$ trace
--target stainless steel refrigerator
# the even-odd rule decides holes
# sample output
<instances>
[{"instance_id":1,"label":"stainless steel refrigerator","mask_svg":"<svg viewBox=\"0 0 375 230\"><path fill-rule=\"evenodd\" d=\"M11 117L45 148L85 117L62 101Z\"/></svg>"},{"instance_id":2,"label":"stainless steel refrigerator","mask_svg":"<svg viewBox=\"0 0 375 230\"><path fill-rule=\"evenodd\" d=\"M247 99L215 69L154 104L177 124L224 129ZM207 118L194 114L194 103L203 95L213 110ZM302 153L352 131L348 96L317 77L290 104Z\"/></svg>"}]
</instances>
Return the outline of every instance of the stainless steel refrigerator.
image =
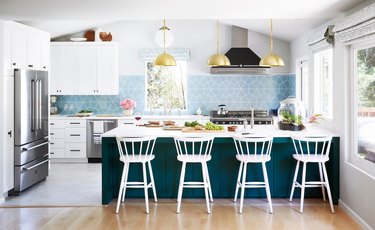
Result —
<instances>
[{"instance_id":1,"label":"stainless steel refrigerator","mask_svg":"<svg viewBox=\"0 0 375 230\"><path fill-rule=\"evenodd\" d=\"M14 98L15 104L14 108L15 120L15 131L14 135L15 145L15 177L14 192L20 192L40 181L48 177L49 163L48 121L49 117L48 108L49 104L48 97L48 71L41 71L21 69L15 69L15 76L14 81L15 93Z\"/></svg>"}]
</instances>

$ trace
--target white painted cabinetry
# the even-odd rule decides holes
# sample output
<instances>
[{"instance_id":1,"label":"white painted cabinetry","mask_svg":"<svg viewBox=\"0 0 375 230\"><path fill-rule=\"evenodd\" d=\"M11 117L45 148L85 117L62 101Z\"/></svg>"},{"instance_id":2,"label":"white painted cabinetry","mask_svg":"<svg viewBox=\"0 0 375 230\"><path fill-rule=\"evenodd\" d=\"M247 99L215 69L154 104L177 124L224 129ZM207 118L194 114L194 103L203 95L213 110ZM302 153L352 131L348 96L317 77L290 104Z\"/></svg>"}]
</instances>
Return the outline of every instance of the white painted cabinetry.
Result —
<instances>
[{"instance_id":1,"label":"white painted cabinetry","mask_svg":"<svg viewBox=\"0 0 375 230\"><path fill-rule=\"evenodd\" d=\"M10 60L8 56L5 65L5 69L9 74L13 74L13 69L16 68L32 69L41 70L49 70L49 55L50 37L49 33L32 28L18 23L12 22L6 22L4 26L4 31L6 38L5 42L6 42L7 51L6 55L10 55Z\"/></svg>"},{"instance_id":2,"label":"white painted cabinetry","mask_svg":"<svg viewBox=\"0 0 375 230\"><path fill-rule=\"evenodd\" d=\"M50 118L50 134L49 132L50 140L50 158L69 159L86 159L86 119L73 119L69 120L61 119L56 119Z\"/></svg>"},{"instance_id":3,"label":"white painted cabinetry","mask_svg":"<svg viewBox=\"0 0 375 230\"><path fill-rule=\"evenodd\" d=\"M54 95L117 95L119 91L118 50L118 44L113 42L108 43L100 42L82 42L78 43L66 42L56 42L51 44L51 82L50 93Z\"/></svg>"}]
</instances>

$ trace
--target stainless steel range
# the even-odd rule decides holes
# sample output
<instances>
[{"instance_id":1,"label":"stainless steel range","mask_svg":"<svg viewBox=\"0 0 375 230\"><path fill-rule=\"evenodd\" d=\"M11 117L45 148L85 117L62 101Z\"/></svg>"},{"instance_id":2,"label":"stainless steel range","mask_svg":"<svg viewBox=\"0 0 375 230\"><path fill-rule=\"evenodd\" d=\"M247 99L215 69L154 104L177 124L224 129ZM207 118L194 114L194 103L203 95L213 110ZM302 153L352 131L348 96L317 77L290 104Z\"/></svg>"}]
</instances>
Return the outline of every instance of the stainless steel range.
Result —
<instances>
[{"instance_id":1,"label":"stainless steel range","mask_svg":"<svg viewBox=\"0 0 375 230\"><path fill-rule=\"evenodd\" d=\"M210 121L214 123L215 124L243 124L243 123L245 119L249 122L250 122L252 116L251 114L251 110L235 110L231 111L227 111L225 114L218 114L218 111L211 111L210 114ZM256 109L258 110L254 110L254 124L262 125L273 124L273 120L272 116L270 116L268 111L266 110L262 110Z\"/></svg>"}]
</instances>

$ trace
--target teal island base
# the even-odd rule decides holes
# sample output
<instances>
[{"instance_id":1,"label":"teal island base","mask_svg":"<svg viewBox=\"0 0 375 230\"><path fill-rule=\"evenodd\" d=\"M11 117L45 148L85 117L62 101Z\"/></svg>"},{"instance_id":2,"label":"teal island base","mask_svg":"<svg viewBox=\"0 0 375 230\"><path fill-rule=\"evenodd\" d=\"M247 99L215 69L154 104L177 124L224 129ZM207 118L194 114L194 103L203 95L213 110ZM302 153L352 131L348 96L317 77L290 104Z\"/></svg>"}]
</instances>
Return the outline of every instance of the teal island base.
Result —
<instances>
[{"instance_id":1,"label":"teal island base","mask_svg":"<svg viewBox=\"0 0 375 230\"><path fill-rule=\"evenodd\" d=\"M213 198L233 198L239 167L239 162L235 159L236 152L233 139L229 137L222 137L220 138L215 138L212 150L212 160L208 162L208 169L210 175ZM173 138L158 138L154 150L155 159L152 161L152 165L158 198L177 198L178 185L181 167L181 162L177 161L177 154ZM267 168L272 198L289 198L296 162L293 158L294 150L292 140L288 137L275 137L271 154L271 161L267 163ZM117 198L120 181L123 165L119 160L119 155L115 137L103 137L102 142L102 204L107 204L111 202L113 198ZM330 160L326 164L332 195L333 203L338 205L339 193L339 137L333 137L331 145ZM202 180L201 166L198 164L187 165L185 181L193 180L197 181ZM262 181L263 177L260 164L248 164L247 180ZM142 175L141 164L131 165L129 172L129 181L142 181ZM307 166L307 176L306 180L319 180L319 172L318 165L310 163ZM204 198L204 189L184 189L183 198ZM259 189L246 189L245 197L250 198L266 198L265 189L261 188ZM127 189L126 194L126 198L140 198L144 197L144 193L143 189ZM313 198L322 197L321 188L307 188L305 194L305 198ZM296 188L294 198L300 198L300 189ZM152 197L152 191L150 190L150 197Z\"/></svg>"}]
</instances>

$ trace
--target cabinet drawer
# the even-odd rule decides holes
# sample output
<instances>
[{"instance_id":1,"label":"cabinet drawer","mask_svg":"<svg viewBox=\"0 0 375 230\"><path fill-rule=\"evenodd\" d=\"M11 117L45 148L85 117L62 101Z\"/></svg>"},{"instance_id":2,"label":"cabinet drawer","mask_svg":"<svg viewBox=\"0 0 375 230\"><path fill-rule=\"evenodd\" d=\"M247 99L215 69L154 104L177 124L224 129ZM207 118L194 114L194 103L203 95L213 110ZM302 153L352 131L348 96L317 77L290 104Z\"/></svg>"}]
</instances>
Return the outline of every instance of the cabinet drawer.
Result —
<instances>
[{"instance_id":1,"label":"cabinet drawer","mask_svg":"<svg viewBox=\"0 0 375 230\"><path fill-rule=\"evenodd\" d=\"M65 128L65 121L63 120L55 120L51 119L50 122L50 126L51 130L53 128Z\"/></svg>"},{"instance_id":2,"label":"cabinet drawer","mask_svg":"<svg viewBox=\"0 0 375 230\"><path fill-rule=\"evenodd\" d=\"M65 137L67 142L86 142L86 129L78 128L66 128L65 131Z\"/></svg>"},{"instance_id":3,"label":"cabinet drawer","mask_svg":"<svg viewBox=\"0 0 375 230\"><path fill-rule=\"evenodd\" d=\"M65 153L65 157L68 158L86 158L86 143L67 143L66 146Z\"/></svg>"},{"instance_id":4,"label":"cabinet drawer","mask_svg":"<svg viewBox=\"0 0 375 230\"><path fill-rule=\"evenodd\" d=\"M51 148L50 151L50 158L64 158L65 156L65 149L59 149Z\"/></svg>"},{"instance_id":5,"label":"cabinet drawer","mask_svg":"<svg viewBox=\"0 0 375 230\"><path fill-rule=\"evenodd\" d=\"M50 146L51 150L53 147L54 149L57 148L65 148L65 139L61 139L51 138L50 141Z\"/></svg>"},{"instance_id":6,"label":"cabinet drawer","mask_svg":"<svg viewBox=\"0 0 375 230\"><path fill-rule=\"evenodd\" d=\"M86 120L66 120L66 122L65 127L68 128L86 128Z\"/></svg>"},{"instance_id":7,"label":"cabinet drawer","mask_svg":"<svg viewBox=\"0 0 375 230\"><path fill-rule=\"evenodd\" d=\"M51 128L50 129L49 135L50 139L63 138L65 138L65 129Z\"/></svg>"}]
</instances>

